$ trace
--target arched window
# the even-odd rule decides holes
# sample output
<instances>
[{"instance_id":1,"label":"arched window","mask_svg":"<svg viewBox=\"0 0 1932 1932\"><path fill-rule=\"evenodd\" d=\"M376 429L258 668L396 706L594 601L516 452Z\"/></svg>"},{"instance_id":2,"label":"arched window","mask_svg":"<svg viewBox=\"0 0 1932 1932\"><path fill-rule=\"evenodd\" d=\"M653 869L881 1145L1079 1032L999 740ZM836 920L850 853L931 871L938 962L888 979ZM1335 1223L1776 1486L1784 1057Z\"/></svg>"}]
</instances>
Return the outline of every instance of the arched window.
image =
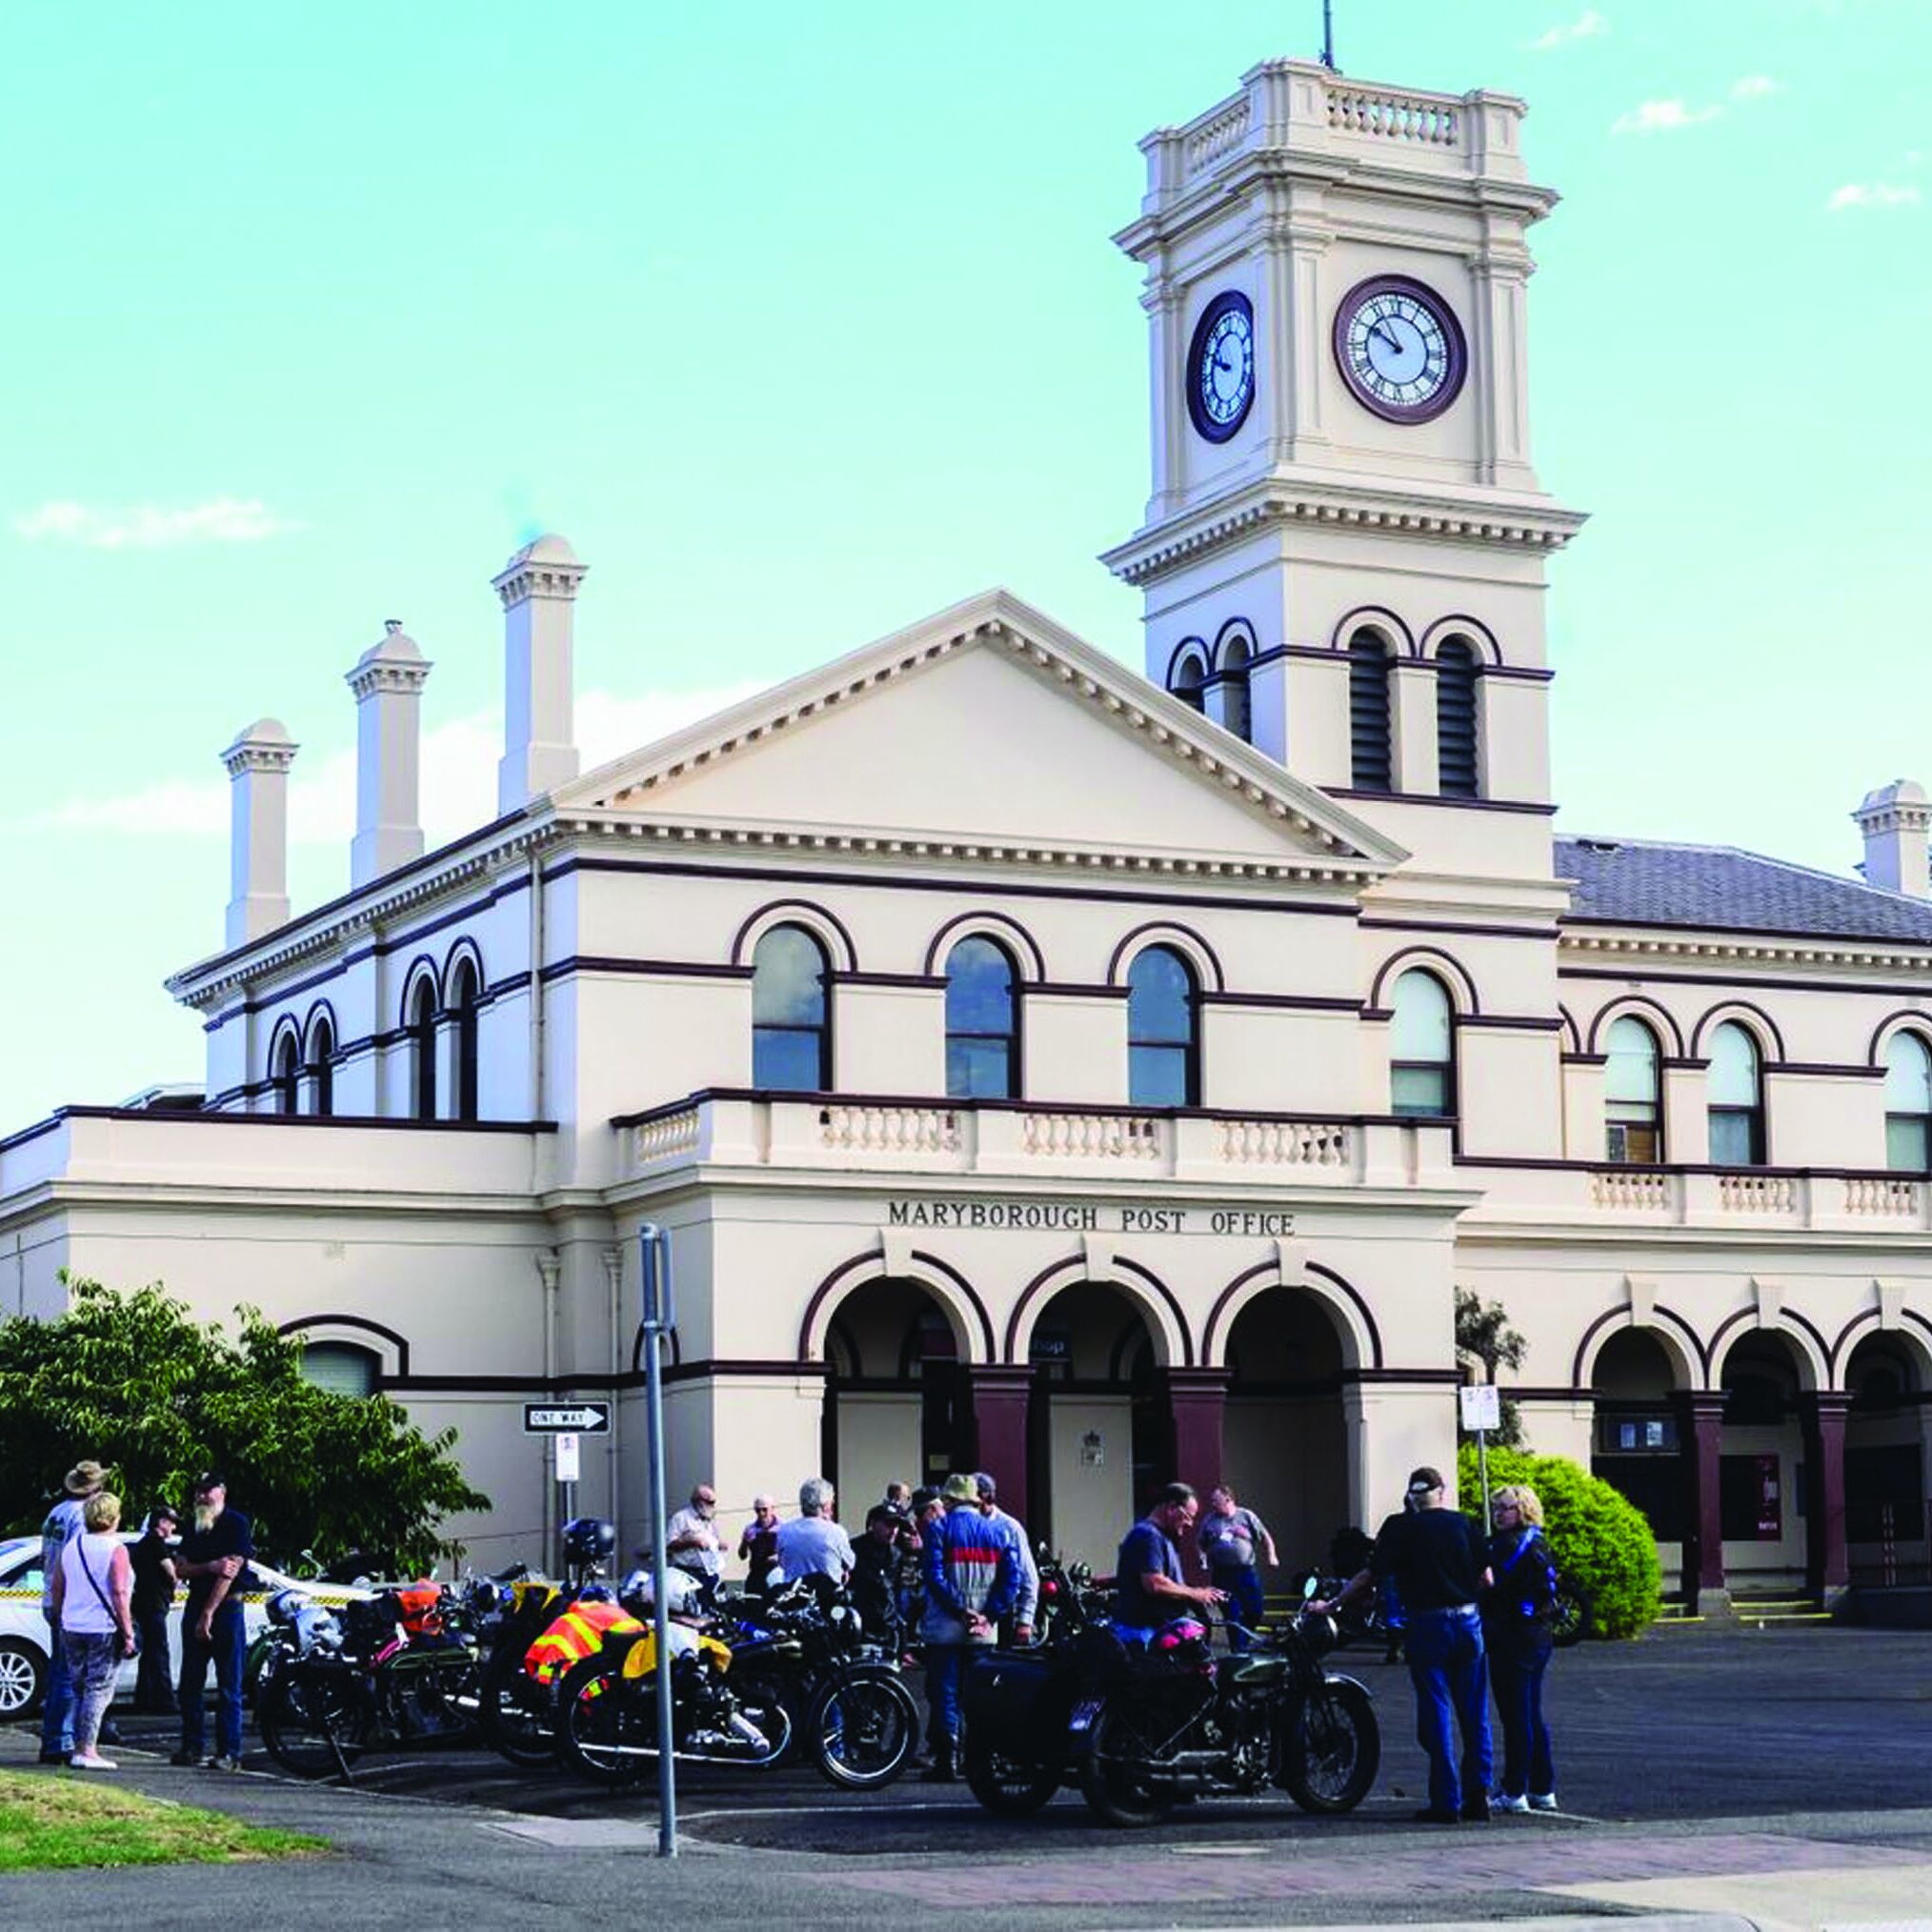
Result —
<instances>
[{"instance_id":1,"label":"arched window","mask_svg":"<svg viewBox=\"0 0 1932 1932\"><path fill-rule=\"evenodd\" d=\"M1886 1046L1884 1092L1887 1166L1894 1171L1922 1175L1932 1169L1932 1052L1919 1034L1902 1031L1893 1036Z\"/></svg>"},{"instance_id":2,"label":"arched window","mask_svg":"<svg viewBox=\"0 0 1932 1932\"><path fill-rule=\"evenodd\" d=\"M1606 1157L1613 1163L1654 1164L1662 1158L1660 1057L1656 1036L1643 1021L1626 1016L1614 1021L1607 1034L1607 1063L1605 1071Z\"/></svg>"},{"instance_id":3,"label":"arched window","mask_svg":"<svg viewBox=\"0 0 1932 1932\"><path fill-rule=\"evenodd\" d=\"M326 1012L317 1015L311 1027L308 1060L312 1113L319 1117L330 1117L333 1111L332 1080L335 1041L332 1020Z\"/></svg>"},{"instance_id":4,"label":"arched window","mask_svg":"<svg viewBox=\"0 0 1932 1932\"><path fill-rule=\"evenodd\" d=\"M1439 754L1439 790L1443 796L1478 797L1479 794L1477 679L1478 658L1472 646L1458 637L1443 641L1437 654L1437 697Z\"/></svg>"},{"instance_id":5,"label":"arched window","mask_svg":"<svg viewBox=\"0 0 1932 1932\"><path fill-rule=\"evenodd\" d=\"M1392 1110L1396 1115L1440 1117L1454 1112L1452 1010L1449 996L1439 978L1427 971L1413 969L1400 974L1393 987L1390 1037Z\"/></svg>"},{"instance_id":6,"label":"arched window","mask_svg":"<svg viewBox=\"0 0 1932 1932\"><path fill-rule=\"evenodd\" d=\"M1197 648L1185 648L1177 656L1172 674L1172 692L1180 701L1197 712L1204 712L1205 659Z\"/></svg>"},{"instance_id":7,"label":"arched window","mask_svg":"<svg viewBox=\"0 0 1932 1932\"><path fill-rule=\"evenodd\" d=\"M1016 976L1013 960L1004 948L990 938L976 935L963 939L951 950L946 962L946 1077L948 1097L957 1098L1013 1098L1019 1093Z\"/></svg>"},{"instance_id":8,"label":"arched window","mask_svg":"<svg viewBox=\"0 0 1932 1932\"><path fill-rule=\"evenodd\" d=\"M1238 635L1228 640L1222 651L1219 685L1218 721L1232 734L1245 741L1252 739L1252 717L1250 681L1251 648L1245 638Z\"/></svg>"},{"instance_id":9,"label":"arched window","mask_svg":"<svg viewBox=\"0 0 1932 1932\"><path fill-rule=\"evenodd\" d=\"M1755 1038L1743 1025L1728 1021L1716 1028L1710 1036L1708 1084L1710 1160L1718 1166L1745 1167L1763 1164L1767 1155L1760 1052Z\"/></svg>"},{"instance_id":10,"label":"arched window","mask_svg":"<svg viewBox=\"0 0 1932 1932\"><path fill-rule=\"evenodd\" d=\"M827 1091L832 1086L832 1061L827 993L829 968L824 950L815 936L802 927L788 924L773 927L760 937L754 952L754 1085L763 1090L803 1092Z\"/></svg>"},{"instance_id":11,"label":"arched window","mask_svg":"<svg viewBox=\"0 0 1932 1932\"><path fill-rule=\"evenodd\" d=\"M478 1041L479 1027L479 984L474 959L466 956L459 960L452 976L450 1004L454 1016L455 1057L455 1119L474 1122L479 1117Z\"/></svg>"},{"instance_id":12,"label":"arched window","mask_svg":"<svg viewBox=\"0 0 1932 1932\"><path fill-rule=\"evenodd\" d=\"M274 1113L293 1117L300 1112L300 1046L294 1031L291 1029L284 1032L276 1044L271 1076L274 1097Z\"/></svg>"},{"instance_id":13,"label":"arched window","mask_svg":"<svg viewBox=\"0 0 1932 1932\"><path fill-rule=\"evenodd\" d=\"M330 1393L360 1399L374 1393L379 1368L378 1357L372 1351L346 1342L324 1341L306 1344L301 1355L301 1374L308 1382Z\"/></svg>"},{"instance_id":14,"label":"arched window","mask_svg":"<svg viewBox=\"0 0 1932 1932\"><path fill-rule=\"evenodd\" d=\"M1376 633L1363 629L1356 633L1348 648L1351 735L1351 781L1353 789L1386 793L1393 790L1393 771L1389 656L1383 641Z\"/></svg>"},{"instance_id":15,"label":"arched window","mask_svg":"<svg viewBox=\"0 0 1932 1932\"><path fill-rule=\"evenodd\" d=\"M411 1112L417 1120L434 1120L437 1117L436 1024L437 1009L435 986L426 973L416 983L412 996L407 1023L410 1037Z\"/></svg>"},{"instance_id":16,"label":"arched window","mask_svg":"<svg viewBox=\"0 0 1932 1932\"><path fill-rule=\"evenodd\" d=\"M1128 972L1129 1099L1135 1106L1196 1106L1199 1102L1198 993L1195 974L1185 958L1168 946L1151 946L1137 955Z\"/></svg>"}]
</instances>

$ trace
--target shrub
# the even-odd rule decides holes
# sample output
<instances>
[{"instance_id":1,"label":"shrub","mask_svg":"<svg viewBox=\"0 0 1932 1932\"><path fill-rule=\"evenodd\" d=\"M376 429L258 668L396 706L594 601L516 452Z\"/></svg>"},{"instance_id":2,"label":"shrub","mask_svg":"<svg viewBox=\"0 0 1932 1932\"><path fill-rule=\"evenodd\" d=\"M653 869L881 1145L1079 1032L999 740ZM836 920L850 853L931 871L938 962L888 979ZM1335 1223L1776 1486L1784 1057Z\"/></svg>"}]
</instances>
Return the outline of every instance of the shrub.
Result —
<instances>
[{"instance_id":1,"label":"shrub","mask_svg":"<svg viewBox=\"0 0 1932 1932\"><path fill-rule=\"evenodd\" d=\"M1609 1638L1633 1638L1657 1618L1660 1603L1660 1569L1654 1534L1642 1514L1611 1485L1566 1459L1492 1448L1487 1459L1491 1487L1521 1482L1533 1488L1542 1503L1547 1536L1560 1575L1578 1584L1589 1600L1592 1634ZM1469 1515L1480 1515L1481 1494L1475 1444L1464 1442L1459 1456L1459 1492Z\"/></svg>"}]
</instances>

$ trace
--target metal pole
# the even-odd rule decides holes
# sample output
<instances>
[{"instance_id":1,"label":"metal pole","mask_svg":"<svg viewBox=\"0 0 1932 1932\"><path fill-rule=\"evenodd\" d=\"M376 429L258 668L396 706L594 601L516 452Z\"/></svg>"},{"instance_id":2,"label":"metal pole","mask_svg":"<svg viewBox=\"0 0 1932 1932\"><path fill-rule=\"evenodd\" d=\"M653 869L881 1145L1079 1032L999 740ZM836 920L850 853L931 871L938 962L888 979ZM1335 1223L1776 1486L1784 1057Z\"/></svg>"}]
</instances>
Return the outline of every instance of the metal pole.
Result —
<instances>
[{"instance_id":1,"label":"metal pole","mask_svg":"<svg viewBox=\"0 0 1932 1932\"><path fill-rule=\"evenodd\" d=\"M1479 1470L1483 1498L1483 1523L1486 1531L1492 1520L1490 1490L1486 1460L1486 1431L1479 1427L1477 1432L1479 1450Z\"/></svg>"},{"instance_id":2,"label":"metal pole","mask_svg":"<svg viewBox=\"0 0 1932 1932\"><path fill-rule=\"evenodd\" d=\"M673 1320L670 1251L667 1232L649 1223L639 1231L645 1347L647 1431L650 1473L649 1500L657 1689L657 1764L660 1803L659 1857L677 1856L672 1678L669 1631L666 1485L660 1344Z\"/></svg>"}]
</instances>

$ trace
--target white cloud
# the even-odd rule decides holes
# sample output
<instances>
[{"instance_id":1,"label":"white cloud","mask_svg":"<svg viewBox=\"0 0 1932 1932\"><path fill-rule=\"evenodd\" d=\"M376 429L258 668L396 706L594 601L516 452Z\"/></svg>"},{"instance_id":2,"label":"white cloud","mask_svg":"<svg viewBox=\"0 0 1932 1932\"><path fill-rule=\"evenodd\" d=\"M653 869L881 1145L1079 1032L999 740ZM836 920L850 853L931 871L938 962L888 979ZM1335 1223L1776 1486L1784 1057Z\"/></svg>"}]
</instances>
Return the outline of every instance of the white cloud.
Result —
<instances>
[{"instance_id":1,"label":"white cloud","mask_svg":"<svg viewBox=\"0 0 1932 1932\"><path fill-rule=\"evenodd\" d=\"M1612 127L1613 134L1674 131L1712 120L1721 113L1721 107L1713 105L1692 110L1680 97L1649 99L1619 117Z\"/></svg>"},{"instance_id":2,"label":"white cloud","mask_svg":"<svg viewBox=\"0 0 1932 1932\"><path fill-rule=\"evenodd\" d=\"M501 714L478 713L443 723L425 733L421 750L421 788L425 835L431 849L495 817L496 769L502 749ZM131 837L225 837L230 824L230 784L218 774L204 781L171 779L114 795L77 795L47 809L35 821L43 825ZM654 741L763 689L756 681L685 692L652 692L629 697L594 691L580 695L574 713L585 771ZM299 756L290 780L289 821L292 846L346 846L353 832L355 786L354 752L345 747L306 771Z\"/></svg>"},{"instance_id":3,"label":"white cloud","mask_svg":"<svg viewBox=\"0 0 1932 1932\"><path fill-rule=\"evenodd\" d=\"M1600 36L1609 31L1609 21L1594 8L1586 8L1574 22L1553 27L1530 43L1531 50L1548 50L1584 39Z\"/></svg>"},{"instance_id":4,"label":"white cloud","mask_svg":"<svg viewBox=\"0 0 1932 1932\"><path fill-rule=\"evenodd\" d=\"M1736 101L1768 98L1782 91L1782 84L1770 76L1762 74L1744 75L1734 82L1730 90L1731 98Z\"/></svg>"},{"instance_id":5,"label":"white cloud","mask_svg":"<svg viewBox=\"0 0 1932 1932\"><path fill-rule=\"evenodd\" d=\"M1922 191L1917 185L1875 182L1846 184L1835 190L1827 199L1826 207L1831 212L1855 208L1890 208L1920 205L1922 198Z\"/></svg>"},{"instance_id":6,"label":"white cloud","mask_svg":"<svg viewBox=\"0 0 1932 1932\"><path fill-rule=\"evenodd\" d=\"M14 532L28 541L65 541L103 550L165 548L183 544L257 542L302 527L298 523L271 512L260 500L221 496L201 504L173 509L145 504L123 509L92 508L71 500L51 500L14 520Z\"/></svg>"}]
</instances>

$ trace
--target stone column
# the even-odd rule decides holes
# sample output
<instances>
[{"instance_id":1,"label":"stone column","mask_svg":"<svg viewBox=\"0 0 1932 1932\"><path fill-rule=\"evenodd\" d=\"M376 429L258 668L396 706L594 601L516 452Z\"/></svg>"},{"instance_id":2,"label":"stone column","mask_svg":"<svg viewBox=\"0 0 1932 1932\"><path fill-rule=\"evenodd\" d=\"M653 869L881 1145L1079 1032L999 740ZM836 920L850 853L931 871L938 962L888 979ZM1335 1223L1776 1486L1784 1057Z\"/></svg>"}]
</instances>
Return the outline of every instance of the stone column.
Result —
<instances>
[{"instance_id":1,"label":"stone column","mask_svg":"<svg viewBox=\"0 0 1932 1932\"><path fill-rule=\"evenodd\" d=\"M1034 1373L1030 1367L1008 1365L975 1365L967 1370L975 1423L976 1466L996 1478L999 1506L1030 1528L1028 1451L1030 1410Z\"/></svg>"},{"instance_id":2,"label":"stone column","mask_svg":"<svg viewBox=\"0 0 1932 1932\"><path fill-rule=\"evenodd\" d=\"M1720 1461L1723 1395L1720 1392L1680 1391L1673 1396L1678 1414L1685 1516L1681 1574L1684 1596L1695 1615L1727 1615L1731 1604L1724 1575L1720 1501Z\"/></svg>"},{"instance_id":3,"label":"stone column","mask_svg":"<svg viewBox=\"0 0 1932 1932\"><path fill-rule=\"evenodd\" d=\"M1845 1527L1844 1444L1850 1396L1840 1392L1823 1392L1800 1398L1806 1466L1807 1579L1809 1590L1828 1608L1844 1593L1848 1582L1848 1559Z\"/></svg>"}]
</instances>

